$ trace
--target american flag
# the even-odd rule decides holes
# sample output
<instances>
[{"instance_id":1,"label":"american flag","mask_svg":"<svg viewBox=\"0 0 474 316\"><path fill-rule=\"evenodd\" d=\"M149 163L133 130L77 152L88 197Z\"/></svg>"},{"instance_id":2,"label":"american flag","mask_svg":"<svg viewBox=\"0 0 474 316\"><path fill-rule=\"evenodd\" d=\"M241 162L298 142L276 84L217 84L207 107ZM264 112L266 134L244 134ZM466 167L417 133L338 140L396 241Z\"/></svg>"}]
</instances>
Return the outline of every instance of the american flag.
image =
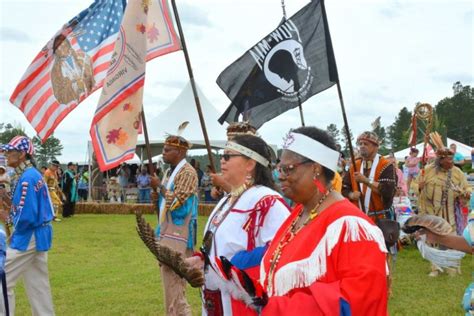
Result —
<instances>
[{"instance_id":1,"label":"american flag","mask_svg":"<svg viewBox=\"0 0 474 316\"><path fill-rule=\"evenodd\" d=\"M114 47L126 4L126 0L96 0L89 8L83 11L66 24L46 45L34 59L11 96L10 101L22 111L37 133L43 142L51 135L59 123L81 102L94 91L102 86L113 53Z\"/></svg>"}]
</instances>

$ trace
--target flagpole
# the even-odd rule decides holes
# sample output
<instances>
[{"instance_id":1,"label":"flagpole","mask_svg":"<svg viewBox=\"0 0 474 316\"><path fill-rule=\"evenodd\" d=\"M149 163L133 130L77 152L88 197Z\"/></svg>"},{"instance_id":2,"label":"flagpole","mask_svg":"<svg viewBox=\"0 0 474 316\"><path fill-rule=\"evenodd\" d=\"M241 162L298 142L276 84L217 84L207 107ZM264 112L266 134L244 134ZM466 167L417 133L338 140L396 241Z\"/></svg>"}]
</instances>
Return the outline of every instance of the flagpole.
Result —
<instances>
[{"instance_id":1,"label":"flagpole","mask_svg":"<svg viewBox=\"0 0 474 316\"><path fill-rule=\"evenodd\" d=\"M338 75L336 59L332 45L332 42L329 30L329 26L325 9L324 0L320 0L322 8L323 21L325 25L326 38L328 46L328 50L332 55L334 59L334 65L337 76L336 84L344 123L344 128L349 149L351 160L353 170L356 171L356 164L354 152L351 140L350 130L346 113L344 104L340 82ZM362 210L364 210L364 202L361 195L359 199L359 202ZM356 181L358 191L362 193L360 186Z\"/></svg>"},{"instance_id":2,"label":"flagpole","mask_svg":"<svg viewBox=\"0 0 474 316\"><path fill-rule=\"evenodd\" d=\"M204 119L200 102L196 86L189 56L186 44L185 39L180 20L175 0L171 0L172 5L173 9L183 50L189 76L195 100L197 110L203 134L204 138L209 159L209 163L212 171L216 173L216 169L213 161L211 148Z\"/></svg>"},{"instance_id":3,"label":"flagpole","mask_svg":"<svg viewBox=\"0 0 474 316\"><path fill-rule=\"evenodd\" d=\"M300 116L302 126L304 127L305 125L304 119L302 106L301 99L299 93L298 94L298 104Z\"/></svg>"},{"instance_id":4,"label":"flagpole","mask_svg":"<svg viewBox=\"0 0 474 316\"><path fill-rule=\"evenodd\" d=\"M148 170L150 175L153 176L153 175L155 171L152 162L151 152L151 148L148 135L147 127L144 110L142 105L141 117L143 129L143 132L145 140L145 146L147 154L148 160Z\"/></svg>"}]
</instances>

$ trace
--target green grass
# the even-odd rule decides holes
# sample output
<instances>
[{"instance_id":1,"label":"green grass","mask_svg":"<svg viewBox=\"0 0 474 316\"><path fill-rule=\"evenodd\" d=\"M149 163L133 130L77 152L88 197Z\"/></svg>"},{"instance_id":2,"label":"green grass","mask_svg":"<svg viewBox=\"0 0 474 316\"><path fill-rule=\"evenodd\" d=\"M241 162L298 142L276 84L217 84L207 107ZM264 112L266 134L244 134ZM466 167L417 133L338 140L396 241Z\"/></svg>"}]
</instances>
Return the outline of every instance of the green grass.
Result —
<instances>
[{"instance_id":1,"label":"green grass","mask_svg":"<svg viewBox=\"0 0 474 316\"><path fill-rule=\"evenodd\" d=\"M60 223L54 223L54 236L53 247L49 254L49 270L55 308L57 315L164 315L162 287L158 267L154 258L141 242L135 230L135 217L130 215L78 215L73 218L64 220ZM444 275L434 279L428 277L429 264L421 258L415 247L409 247L399 254L394 280L394 294L389 303L390 315L461 315L460 301L465 288L470 281L473 268L471 256L464 259L462 276L452 277ZM17 315L30 315L30 308L21 283L17 288ZM198 290L189 287L187 293L188 300L192 307L194 315L200 315L201 303ZM202 230L206 219L200 216L198 225ZM156 217L151 215L146 217L149 222L156 223Z\"/></svg>"}]
</instances>

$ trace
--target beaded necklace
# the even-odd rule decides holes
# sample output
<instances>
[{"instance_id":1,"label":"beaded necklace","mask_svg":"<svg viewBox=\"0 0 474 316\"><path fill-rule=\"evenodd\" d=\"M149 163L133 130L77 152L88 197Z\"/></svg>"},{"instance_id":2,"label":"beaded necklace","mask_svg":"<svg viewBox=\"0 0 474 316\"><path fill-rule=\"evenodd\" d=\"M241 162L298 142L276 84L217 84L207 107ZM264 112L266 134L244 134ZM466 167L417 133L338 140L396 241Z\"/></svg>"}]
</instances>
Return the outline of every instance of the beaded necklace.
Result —
<instances>
[{"instance_id":1,"label":"beaded necklace","mask_svg":"<svg viewBox=\"0 0 474 316\"><path fill-rule=\"evenodd\" d=\"M221 204L219 208L215 213L210 219L208 228L203 239L204 250L209 253L212 247L214 234L215 234L218 228L222 223L233 208L237 203L242 195L249 189L253 186L253 181L246 183L234 190L225 198L226 200ZM223 210L226 205L229 205L227 209L224 212Z\"/></svg>"},{"instance_id":2,"label":"beaded necklace","mask_svg":"<svg viewBox=\"0 0 474 316\"><path fill-rule=\"evenodd\" d=\"M313 209L309 213L309 215L305 222L300 227L296 228L296 226L302 216L304 212L304 208L302 208L299 214L295 218L290 225L283 236L280 240L274 252L270 261L270 267L268 275L268 293L273 293L273 278L276 267L280 259L282 252L283 248L290 243L303 227L304 227L315 218L317 217L318 213L318 209L332 191L332 188L324 194Z\"/></svg>"}]
</instances>

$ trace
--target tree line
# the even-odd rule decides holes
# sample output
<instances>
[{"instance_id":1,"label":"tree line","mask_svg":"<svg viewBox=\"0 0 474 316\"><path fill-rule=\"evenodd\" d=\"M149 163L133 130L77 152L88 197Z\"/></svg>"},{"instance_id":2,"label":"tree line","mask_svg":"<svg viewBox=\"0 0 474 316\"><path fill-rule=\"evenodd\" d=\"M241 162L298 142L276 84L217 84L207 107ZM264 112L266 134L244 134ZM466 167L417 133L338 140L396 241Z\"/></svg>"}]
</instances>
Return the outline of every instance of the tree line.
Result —
<instances>
[{"instance_id":1,"label":"tree line","mask_svg":"<svg viewBox=\"0 0 474 316\"><path fill-rule=\"evenodd\" d=\"M448 137L470 146L474 146L474 89L468 85L464 87L459 81L453 84L453 95L440 100L434 107L431 132L437 131L443 138L446 145L446 138ZM401 109L391 125L384 127L380 125L380 117L375 118L371 130L377 134L381 140L380 153L385 154L398 151L407 147L411 129L413 111L412 113L406 106ZM342 145L342 151L348 153L346 134L343 128L339 130L335 124L331 124L327 126L327 130L334 138L339 145ZM417 119L417 138L416 143L423 142L424 133L426 126L425 122ZM355 141L351 131L351 142Z\"/></svg>"}]
</instances>

